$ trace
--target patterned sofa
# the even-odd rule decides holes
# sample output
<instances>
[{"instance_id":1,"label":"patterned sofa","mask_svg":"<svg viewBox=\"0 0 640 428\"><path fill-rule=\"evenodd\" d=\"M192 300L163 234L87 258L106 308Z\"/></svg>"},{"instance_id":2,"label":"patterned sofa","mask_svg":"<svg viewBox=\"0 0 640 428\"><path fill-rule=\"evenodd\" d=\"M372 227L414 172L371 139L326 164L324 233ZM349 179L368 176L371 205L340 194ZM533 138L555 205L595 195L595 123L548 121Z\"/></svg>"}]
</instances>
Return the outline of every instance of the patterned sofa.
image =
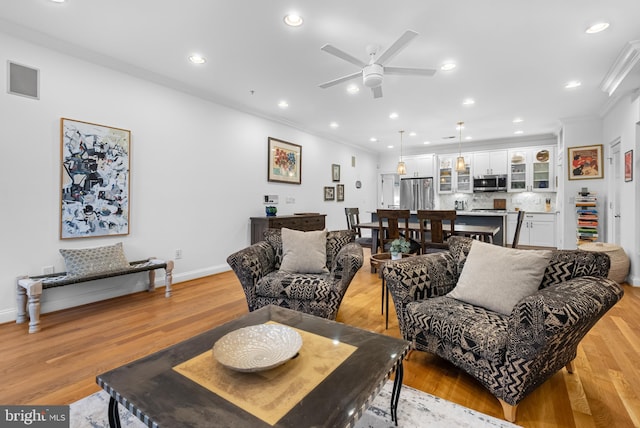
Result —
<instances>
[{"instance_id":1,"label":"patterned sofa","mask_svg":"<svg viewBox=\"0 0 640 428\"><path fill-rule=\"evenodd\" d=\"M623 290L617 283L606 278L611 263L607 254L574 250L552 250L547 266L542 265L545 274L537 291L517 302L508 316L446 296L456 286L471 247L471 239L451 236L449 252L419 256L389 263L383 268L383 274L393 299L403 337L412 343L414 349L430 352L448 360L480 381L501 402L506 420L515 421L517 404L537 387L563 367L572 372L579 342L591 328L623 295ZM504 269L518 269L515 265Z\"/></svg>"},{"instance_id":2,"label":"patterned sofa","mask_svg":"<svg viewBox=\"0 0 640 428\"><path fill-rule=\"evenodd\" d=\"M245 294L249 311L271 304L334 320L345 293L352 279L363 263L363 252L361 246L353 241L354 236L351 230L331 231L327 232L326 243L326 261L327 273L308 274L284 272L279 270L283 255L281 231L277 229L268 229L265 233L265 239L229 256L226 260L238 277Z\"/></svg>"}]
</instances>

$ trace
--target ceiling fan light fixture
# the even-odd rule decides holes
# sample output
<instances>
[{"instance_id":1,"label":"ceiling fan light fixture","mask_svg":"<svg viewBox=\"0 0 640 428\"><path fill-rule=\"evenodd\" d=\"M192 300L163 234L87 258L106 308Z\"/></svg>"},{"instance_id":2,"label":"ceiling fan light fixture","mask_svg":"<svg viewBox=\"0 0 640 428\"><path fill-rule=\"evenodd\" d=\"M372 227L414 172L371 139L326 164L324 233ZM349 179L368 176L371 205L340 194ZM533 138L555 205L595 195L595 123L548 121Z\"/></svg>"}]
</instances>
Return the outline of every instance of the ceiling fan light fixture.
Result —
<instances>
[{"instance_id":1,"label":"ceiling fan light fixture","mask_svg":"<svg viewBox=\"0 0 640 428\"><path fill-rule=\"evenodd\" d=\"M366 87L373 88L377 87L381 85L383 80L383 67L376 63L365 66L363 70L363 82Z\"/></svg>"}]
</instances>

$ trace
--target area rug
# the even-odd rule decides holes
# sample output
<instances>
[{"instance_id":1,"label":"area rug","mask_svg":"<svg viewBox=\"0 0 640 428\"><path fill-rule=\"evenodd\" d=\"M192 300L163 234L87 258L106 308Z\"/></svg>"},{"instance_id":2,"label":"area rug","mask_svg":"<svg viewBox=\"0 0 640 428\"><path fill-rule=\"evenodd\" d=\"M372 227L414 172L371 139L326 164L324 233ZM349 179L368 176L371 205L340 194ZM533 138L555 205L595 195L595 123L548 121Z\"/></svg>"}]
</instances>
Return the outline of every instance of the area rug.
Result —
<instances>
[{"instance_id":1,"label":"area rug","mask_svg":"<svg viewBox=\"0 0 640 428\"><path fill-rule=\"evenodd\" d=\"M403 385L398 409L398 427L462 428L514 428L519 426L510 423L461 406L443 399ZM109 397L106 392L100 391L82 399L70 405L70 428L108 428L107 408L109 401ZM392 428L396 426L391 420L389 405L392 387L392 382L388 381L359 421L355 424L355 428ZM145 425L128 411L119 405L122 428L143 428Z\"/></svg>"}]
</instances>

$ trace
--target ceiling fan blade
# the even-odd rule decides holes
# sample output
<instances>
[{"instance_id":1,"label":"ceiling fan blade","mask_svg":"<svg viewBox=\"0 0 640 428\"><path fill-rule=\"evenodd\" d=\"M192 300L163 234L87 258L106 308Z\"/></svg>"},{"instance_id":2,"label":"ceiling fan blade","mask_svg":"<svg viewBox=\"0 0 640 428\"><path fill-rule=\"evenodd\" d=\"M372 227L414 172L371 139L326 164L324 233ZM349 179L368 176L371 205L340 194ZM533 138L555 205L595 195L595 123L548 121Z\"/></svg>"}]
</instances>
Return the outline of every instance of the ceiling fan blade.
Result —
<instances>
[{"instance_id":1,"label":"ceiling fan blade","mask_svg":"<svg viewBox=\"0 0 640 428\"><path fill-rule=\"evenodd\" d=\"M436 73L435 69L410 68L405 67L384 67L385 74L406 75L415 75L432 76Z\"/></svg>"},{"instance_id":2,"label":"ceiling fan blade","mask_svg":"<svg viewBox=\"0 0 640 428\"><path fill-rule=\"evenodd\" d=\"M382 86L378 86L376 87L370 89L372 89L373 97L376 98L380 98L383 96L382 91Z\"/></svg>"},{"instance_id":3,"label":"ceiling fan blade","mask_svg":"<svg viewBox=\"0 0 640 428\"><path fill-rule=\"evenodd\" d=\"M326 44L320 48L322 50L333 55L362 68L367 64L351 55L329 44Z\"/></svg>"},{"instance_id":4,"label":"ceiling fan blade","mask_svg":"<svg viewBox=\"0 0 640 428\"><path fill-rule=\"evenodd\" d=\"M319 85L319 87L323 88L327 88L338 84L355 78L358 77L362 76L362 73L363 72L359 71L354 73L332 80Z\"/></svg>"},{"instance_id":5,"label":"ceiling fan blade","mask_svg":"<svg viewBox=\"0 0 640 428\"><path fill-rule=\"evenodd\" d=\"M396 56L401 50L405 48L407 44L417 36L418 36L418 33L412 30L407 30L404 34L376 59L375 63L382 65Z\"/></svg>"}]
</instances>

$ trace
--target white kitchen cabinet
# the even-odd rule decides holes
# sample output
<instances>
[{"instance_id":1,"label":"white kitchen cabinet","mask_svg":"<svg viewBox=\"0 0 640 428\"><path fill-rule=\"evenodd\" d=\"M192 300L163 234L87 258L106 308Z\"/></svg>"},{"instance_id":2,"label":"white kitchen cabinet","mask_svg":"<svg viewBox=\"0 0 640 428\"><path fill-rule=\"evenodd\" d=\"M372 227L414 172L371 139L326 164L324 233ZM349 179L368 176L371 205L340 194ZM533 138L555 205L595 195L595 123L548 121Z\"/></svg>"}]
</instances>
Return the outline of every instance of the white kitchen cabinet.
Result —
<instances>
[{"instance_id":1,"label":"white kitchen cabinet","mask_svg":"<svg viewBox=\"0 0 640 428\"><path fill-rule=\"evenodd\" d=\"M434 154L428 154L426 155L404 156L403 160L405 163L407 171L407 175L404 177L434 177Z\"/></svg>"},{"instance_id":2,"label":"white kitchen cabinet","mask_svg":"<svg viewBox=\"0 0 640 428\"><path fill-rule=\"evenodd\" d=\"M473 176L490 175L500 175L507 174L508 168L508 150L497 150L495 151L489 151L477 152L473 154L472 170Z\"/></svg>"},{"instance_id":3,"label":"white kitchen cabinet","mask_svg":"<svg viewBox=\"0 0 640 428\"><path fill-rule=\"evenodd\" d=\"M522 223L518 245L529 246L552 247L556 247L556 217L555 213L526 213ZM517 213L508 213L507 218L507 245L511 246L513 239L517 222Z\"/></svg>"},{"instance_id":4,"label":"white kitchen cabinet","mask_svg":"<svg viewBox=\"0 0 640 428\"><path fill-rule=\"evenodd\" d=\"M508 175L508 192L551 192L555 191L555 180L553 164L554 156L554 147L542 147L514 149L508 151L509 172Z\"/></svg>"},{"instance_id":5,"label":"white kitchen cabinet","mask_svg":"<svg viewBox=\"0 0 640 428\"><path fill-rule=\"evenodd\" d=\"M441 155L438 156L438 168L437 173L438 189L438 193L444 194L449 193L473 193L471 173L471 154L467 153L462 153L465 160L466 170L462 172L455 172L455 163L459 154Z\"/></svg>"}]
</instances>

